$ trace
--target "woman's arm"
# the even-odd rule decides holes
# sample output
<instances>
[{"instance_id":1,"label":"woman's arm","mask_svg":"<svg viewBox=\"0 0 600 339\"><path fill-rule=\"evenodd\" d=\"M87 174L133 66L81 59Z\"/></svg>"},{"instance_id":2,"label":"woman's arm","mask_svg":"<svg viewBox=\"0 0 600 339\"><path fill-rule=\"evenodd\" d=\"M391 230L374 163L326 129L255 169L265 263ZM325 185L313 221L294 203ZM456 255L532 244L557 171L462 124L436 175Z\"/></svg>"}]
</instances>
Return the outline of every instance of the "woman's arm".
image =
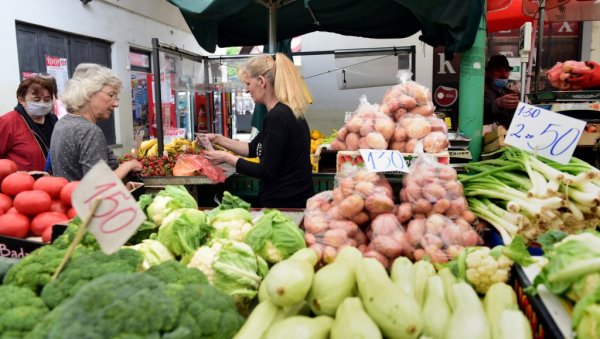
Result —
<instances>
[{"instance_id":1,"label":"woman's arm","mask_svg":"<svg viewBox=\"0 0 600 339\"><path fill-rule=\"evenodd\" d=\"M210 141L215 143L242 156L249 156L249 150L248 143L242 141L230 139L225 137L221 135L213 134L208 135Z\"/></svg>"},{"instance_id":2,"label":"woman's arm","mask_svg":"<svg viewBox=\"0 0 600 339\"><path fill-rule=\"evenodd\" d=\"M114 171L115 175L121 180L127 176L130 172L135 171L133 172L138 172L142 170L142 166L141 163L134 159L123 163L118 166Z\"/></svg>"}]
</instances>

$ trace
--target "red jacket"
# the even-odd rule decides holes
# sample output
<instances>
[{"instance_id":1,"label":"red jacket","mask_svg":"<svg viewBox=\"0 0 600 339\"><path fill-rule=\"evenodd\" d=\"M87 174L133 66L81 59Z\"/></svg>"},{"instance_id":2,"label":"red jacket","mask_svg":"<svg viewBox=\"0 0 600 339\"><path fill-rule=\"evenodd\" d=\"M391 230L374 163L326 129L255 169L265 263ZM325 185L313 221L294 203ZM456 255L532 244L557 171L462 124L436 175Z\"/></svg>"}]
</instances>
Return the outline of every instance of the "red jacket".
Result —
<instances>
[{"instance_id":1,"label":"red jacket","mask_svg":"<svg viewBox=\"0 0 600 339\"><path fill-rule=\"evenodd\" d=\"M16 111L12 111L0 116L0 158L10 159L16 163L18 170L29 171L43 171L46 160L42 151L31 130L22 116Z\"/></svg>"}]
</instances>

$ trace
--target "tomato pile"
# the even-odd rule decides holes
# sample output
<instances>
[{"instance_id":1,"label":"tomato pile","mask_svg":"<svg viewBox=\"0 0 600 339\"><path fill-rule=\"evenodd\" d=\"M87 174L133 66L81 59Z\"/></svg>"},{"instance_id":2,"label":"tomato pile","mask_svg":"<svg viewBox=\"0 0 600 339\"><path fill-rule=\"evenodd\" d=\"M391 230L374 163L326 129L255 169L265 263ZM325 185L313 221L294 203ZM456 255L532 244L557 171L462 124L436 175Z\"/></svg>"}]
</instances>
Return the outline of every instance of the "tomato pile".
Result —
<instances>
[{"instance_id":1,"label":"tomato pile","mask_svg":"<svg viewBox=\"0 0 600 339\"><path fill-rule=\"evenodd\" d=\"M36 180L33 176L26 172L16 172L17 166L9 159L0 159L0 235L22 238L30 236L42 236L43 242L50 242L51 237L52 225L69 220L77 214L71 206L71 198L73 190L78 186L78 181L68 182L64 177L42 176Z\"/></svg>"}]
</instances>

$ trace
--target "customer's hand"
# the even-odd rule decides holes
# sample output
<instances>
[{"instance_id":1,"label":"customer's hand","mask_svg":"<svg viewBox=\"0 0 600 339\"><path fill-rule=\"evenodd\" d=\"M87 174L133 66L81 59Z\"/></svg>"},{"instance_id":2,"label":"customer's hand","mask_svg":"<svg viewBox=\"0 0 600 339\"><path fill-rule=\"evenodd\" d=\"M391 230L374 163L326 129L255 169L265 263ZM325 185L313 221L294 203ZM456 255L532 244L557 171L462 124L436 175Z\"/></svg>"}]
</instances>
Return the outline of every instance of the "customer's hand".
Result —
<instances>
[{"instance_id":1,"label":"customer's hand","mask_svg":"<svg viewBox=\"0 0 600 339\"><path fill-rule=\"evenodd\" d=\"M235 164L237 161L237 157L234 155L230 153L223 151L205 151L204 154L205 158L209 160L212 164L216 164L227 163L235 166Z\"/></svg>"},{"instance_id":2,"label":"customer's hand","mask_svg":"<svg viewBox=\"0 0 600 339\"><path fill-rule=\"evenodd\" d=\"M591 88L600 87L600 64L593 61L589 61L585 63L590 68L589 70L579 69L573 69L570 71L571 75L566 81L570 84L576 85L583 89Z\"/></svg>"},{"instance_id":3,"label":"customer's hand","mask_svg":"<svg viewBox=\"0 0 600 339\"><path fill-rule=\"evenodd\" d=\"M135 159L133 159L126 162L125 163L128 167L130 172L141 172L143 168L142 164L137 160Z\"/></svg>"},{"instance_id":4,"label":"customer's hand","mask_svg":"<svg viewBox=\"0 0 600 339\"><path fill-rule=\"evenodd\" d=\"M516 94L510 93L512 94L507 94L503 96L496 99L497 106L503 109L516 109L519 103L519 96Z\"/></svg>"}]
</instances>

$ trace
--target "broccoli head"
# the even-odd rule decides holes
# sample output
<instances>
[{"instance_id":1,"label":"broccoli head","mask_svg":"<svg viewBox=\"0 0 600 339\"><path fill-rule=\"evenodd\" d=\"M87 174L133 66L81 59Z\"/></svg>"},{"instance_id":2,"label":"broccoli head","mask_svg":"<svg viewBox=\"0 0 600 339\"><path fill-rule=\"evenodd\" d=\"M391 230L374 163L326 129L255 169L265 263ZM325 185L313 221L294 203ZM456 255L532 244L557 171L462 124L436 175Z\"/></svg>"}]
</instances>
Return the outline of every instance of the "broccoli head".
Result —
<instances>
[{"instance_id":1,"label":"broccoli head","mask_svg":"<svg viewBox=\"0 0 600 339\"><path fill-rule=\"evenodd\" d=\"M71 221L66 229L63 234L58 237L51 245L60 249L66 249L71 243L75 237L78 231L82 221L78 218L76 218ZM78 247L83 247L90 248L94 250L99 249L99 245L95 237L87 230L80 243L79 242Z\"/></svg>"},{"instance_id":2,"label":"broccoli head","mask_svg":"<svg viewBox=\"0 0 600 339\"><path fill-rule=\"evenodd\" d=\"M232 297L221 292L211 285L207 284L201 285L196 284L180 285L173 285L169 285L170 293L174 299L179 301L179 315L177 321L177 326L170 332L164 333L163 338L176 339L185 339L190 338L223 339L232 338L238 331L244 323L244 319L238 312Z\"/></svg>"},{"instance_id":3,"label":"broccoli head","mask_svg":"<svg viewBox=\"0 0 600 339\"><path fill-rule=\"evenodd\" d=\"M48 314L46 318L36 326L30 334L30 339L76 338L80 337L93 338L160 338L231 338L240 328L244 320L237 312L232 298L220 292L210 285L165 283L151 274L145 272L128 274L119 273L109 274L94 280L81 287L74 296L66 300Z\"/></svg>"},{"instance_id":4,"label":"broccoli head","mask_svg":"<svg viewBox=\"0 0 600 339\"><path fill-rule=\"evenodd\" d=\"M166 283L172 283L181 285L192 284L208 284L208 281L205 275L199 270L187 267L175 260L169 260L158 265L152 266L145 272L161 280Z\"/></svg>"},{"instance_id":5,"label":"broccoli head","mask_svg":"<svg viewBox=\"0 0 600 339\"><path fill-rule=\"evenodd\" d=\"M22 287L4 285L0 287L0 334L0 338L21 338L33 329L37 323L41 321L48 312L48 310L44 303L34 292L29 289Z\"/></svg>"},{"instance_id":6,"label":"broccoli head","mask_svg":"<svg viewBox=\"0 0 600 339\"><path fill-rule=\"evenodd\" d=\"M36 326L30 334L29 338L111 338L115 337L128 338L152 336L158 336L161 332L170 330L175 326L178 313L177 303L165 293L165 284L158 279L146 274L140 273L131 274L123 273L111 273L98 278L84 285L70 298L66 300L50 312L46 318Z\"/></svg>"},{"instance_id":7,"label":"broccoli head","mask_svg":"<svg viewBox=\"0 0 600 339\"><path fill-rule=\"evenodd\" d=\"M39 295L46 284L48 284L52 276L62 260L67 250L57 248L53 246L43 246L32 252L9 269L4 278L3 284L18 286L27 288ZM89 253L90 249L79 248L75 250L72 258L74 259L83 254Z\"/></svg>"},{"instance_id":8,"label":"broccoli head","mask_svg":"<svg viewBox=\"0 0 600 339\"><path fill-rule=\"evenodd\" d=\"M112 255L108 255L100 251L95 251L86 255L81 255L70 260L56 280L49 282L43 289L41 293L41 297L49 308L54 308L65 299L76 293L78 289L90 281L98 277L111 273L132 273L142 270L143 255L137 251L125 247Z\"/></svg>"}]
</instances>

